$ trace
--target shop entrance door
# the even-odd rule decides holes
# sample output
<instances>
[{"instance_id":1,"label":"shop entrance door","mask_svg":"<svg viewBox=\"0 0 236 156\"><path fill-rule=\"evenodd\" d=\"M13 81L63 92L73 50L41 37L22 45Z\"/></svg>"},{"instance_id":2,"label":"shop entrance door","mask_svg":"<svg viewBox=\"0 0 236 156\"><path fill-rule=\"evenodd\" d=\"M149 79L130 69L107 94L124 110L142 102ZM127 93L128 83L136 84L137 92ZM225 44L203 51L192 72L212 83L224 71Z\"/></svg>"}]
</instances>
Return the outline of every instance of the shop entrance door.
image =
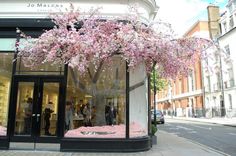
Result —
<instances>
[{"instance_id":1,"label":"shop entrance door","mask_svg":"<svg viewBox=\"0 0 236 156\"><path fill-rule=\"evenodd\" d=\"M59 139L60 127L58 123L60 123L59 115L60 115L59 111L61 88L62 82L60 79L50 78L15 78L14 83L13 102L15 106L14 115L12 123L11 133L10 138L10 148L21 148L21 146L28 149L37 149L37 143L59 143Z\"/></svg>"}]
</instances>

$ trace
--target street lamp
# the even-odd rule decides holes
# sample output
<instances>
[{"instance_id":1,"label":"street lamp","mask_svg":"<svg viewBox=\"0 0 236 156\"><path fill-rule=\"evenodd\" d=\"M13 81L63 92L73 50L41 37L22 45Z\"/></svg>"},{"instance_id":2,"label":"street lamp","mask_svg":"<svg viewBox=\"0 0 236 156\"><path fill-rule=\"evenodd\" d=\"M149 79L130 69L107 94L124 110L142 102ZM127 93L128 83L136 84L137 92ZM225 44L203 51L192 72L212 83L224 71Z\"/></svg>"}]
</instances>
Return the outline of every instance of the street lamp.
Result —
<instances>
[{"instance_id":1,"label":"street lamp","mask_svg":"<svg viewBox=\"0 0 236 156\"><path fill-rule=\"evenodd\" d=\"M154 105L153 103L154 109L154 124L156 128L156 76L155 67L156 63L154 63L153 68L153 79L154 93Z\"/></svg>"}]
</instances>

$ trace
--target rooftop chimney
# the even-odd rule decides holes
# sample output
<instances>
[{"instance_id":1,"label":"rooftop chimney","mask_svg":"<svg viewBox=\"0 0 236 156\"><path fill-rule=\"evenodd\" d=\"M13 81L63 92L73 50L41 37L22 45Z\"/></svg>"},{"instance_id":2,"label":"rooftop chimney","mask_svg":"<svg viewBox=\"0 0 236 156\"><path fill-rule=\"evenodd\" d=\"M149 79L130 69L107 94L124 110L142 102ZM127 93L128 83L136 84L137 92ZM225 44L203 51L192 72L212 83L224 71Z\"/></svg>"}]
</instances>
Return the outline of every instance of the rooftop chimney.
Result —
<instances>
[{"instance_id":1,"label":"rooftop chimney","mask_svg":"<svg viewBox=\"0 0 236 156\"><path fill-rule=\"evenodd\" d=\"M209 34L211 39L215 39L215 38L219 37L220 33L220 22L219 24L220 16L219 7L214 5L210 5L207 7L208 15L208 20Z\"/></svg>"}]
</instances>

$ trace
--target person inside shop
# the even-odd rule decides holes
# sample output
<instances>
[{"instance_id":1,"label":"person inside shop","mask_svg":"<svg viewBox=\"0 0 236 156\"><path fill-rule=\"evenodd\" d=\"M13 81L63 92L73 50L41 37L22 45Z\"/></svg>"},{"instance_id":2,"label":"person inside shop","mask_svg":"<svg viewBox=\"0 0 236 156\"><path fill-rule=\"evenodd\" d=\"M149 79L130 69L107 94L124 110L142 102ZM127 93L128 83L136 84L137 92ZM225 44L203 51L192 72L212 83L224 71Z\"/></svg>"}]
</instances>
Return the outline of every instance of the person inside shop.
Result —
<instances>
[{"instance_id":1,"label":"person inside shop","mask_svg":"<svg viewBox=\"0 0 236 156\"><path fill-rule=\"evenodd\" d=\"M109 104L105 106L105 117L106 125L109 125L110 118L109 114L111 107L111 102L109 102Z\"/></svg>"},{"instance_id":2,"label":"person inside shop","mask_svg":"<svg viewBox=\"0 0 236 156\"><path fill-rule=\"evenodd\" d=\"M92 126L91 121L91 116L90 105L88 102L84 107L83 111L84 117L84 126Z\"/></svg>"},{"instance_id":3,"label":"person inside shop","mask_svg":"<svg viewBox=\"0 0 236 156\"><path fill-rule=\"evenodd\" d=\"M113 104L110 106L109 117L109 125L114 125L116 121L116 116L117 112Z\"/></svg>"},{"instance_id":4,"label":"person inside shop","mask_svg":"<svg viewBox=\"0 0 236 156\"><path fill-rule=\"evenodd\" d=\"M45 107L44 113L45 127L45 135L51 135L50 131L49 133L50 125L50 121L51 113L53 113L54 112L52 108L53 106L52 107L53 104L50 100L49 102Z\"/></svg>"},{"instance_id":5,"label":"person inside shop","mask_svg":"<svg viewBox=\"0 0 236 156\"><path fill-rule=\"evenodd\" d=\"M83 115L83 110L85 106L83 101L82 98L79 102L78 106L79 108L77 109L81 112L77 112L78 115L79 113Z\"/></svg>"},{"instance_id":6,"label":"person inside shop","mask_svg":"<svg viewBox=\"0 0 236 156\"><path fill-rule=\"evenodd\" d=\"M73 109L72 102L68 101L66 103L65 119L65 127L66 131L71 130L69 129L73 129Z\"/></svg>"},{"instance_id":7,"label":"person inside shop","mask_svg":"<svg viewBox=\"0 0 236 156\"><path fill-rule=\"evenodd\" d=\"M31 130L31 120L32 114L33 104L33 100L32 98L28 98L25 105L24 110L24 115L25 113L24 120L24 133L26 134L30 134Z\"/></svg>"}]
</instances>

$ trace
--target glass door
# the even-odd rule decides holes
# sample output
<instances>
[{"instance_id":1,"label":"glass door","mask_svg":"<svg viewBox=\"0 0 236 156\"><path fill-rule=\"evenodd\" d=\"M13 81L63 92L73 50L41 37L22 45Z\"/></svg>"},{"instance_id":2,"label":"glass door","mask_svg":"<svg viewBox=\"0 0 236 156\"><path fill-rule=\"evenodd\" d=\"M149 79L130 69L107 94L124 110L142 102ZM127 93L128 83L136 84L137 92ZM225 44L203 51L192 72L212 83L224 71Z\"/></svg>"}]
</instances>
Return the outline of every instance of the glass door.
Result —
<instances>
[{"instance_id":1,"label":"glass door","mask_svg":"<svg viewBox=\"0 0 236 156\"><path fill-rule=\"evenodd\" d=\"M33 141L33 137L32 139L33 133L33 123L35 119L35 111L32 109L35 109L36 103L38 102L36 97L36 93L38 89L38 87L35 81L30 81L32 82L18 82L17 85L17 93L14 97L16 100L16 110L15 117L14 132L14 136L24 136L28 138L29 140Z\"/></svg>"},{"instance_id":2,"label":"glass door","mask_svg":"<svg viewBox=\"0 0 236 156\"><path fill-rule=\"evenodd\" d=\"M43 82L42 87L43 85L42 94L42 98L41 105L39 105L39 108L41 113L36 115L39 117L40 117L40 125L39 129L40 129L39 135L40 137L47 136L53 137L57 136L57 122L58 110L59 92L59 83L55 82Z\"/></svg>"},{"instance_id":3,"label":"glass door","mask_svg":"<svg viewBox=\"0 0 236 156\"><path fill-rule=\"evenodd\" d=\"M58 131L58 108L60 100L60 95L61 81L57 79L35 78L31 79L15 79L15 90L13 94L15 107L15 111L13 133L10 138L10 142L25 142L32 143L42 142L46 143L55 142L56 138L59 136ZM34 148L36 147L34 144Z\"/></svg>"}]
</instances>

